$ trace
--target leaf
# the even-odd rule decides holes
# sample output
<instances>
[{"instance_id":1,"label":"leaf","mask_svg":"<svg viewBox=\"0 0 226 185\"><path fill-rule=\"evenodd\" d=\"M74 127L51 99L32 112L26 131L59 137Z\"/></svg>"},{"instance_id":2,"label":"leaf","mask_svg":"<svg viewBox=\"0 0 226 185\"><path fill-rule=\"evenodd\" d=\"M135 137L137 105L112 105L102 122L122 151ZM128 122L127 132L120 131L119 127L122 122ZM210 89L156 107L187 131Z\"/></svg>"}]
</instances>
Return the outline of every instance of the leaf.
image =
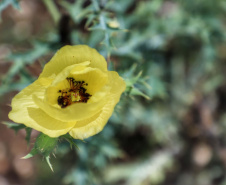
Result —
<instances>
[{"instance_id":1,"label":"leaf","mask_svg":"<svg viewBox=\"0 0 226 185\"><path fill-rule=\"evenodd\" d=\"M102 24L97 24L99 23L95 24L87 29L90 31L99 30L103 30L102 26L100 25Z\"/></svg>"},{"instance_id":2,"label":"leaf","mask_svg":"<svg viewBox=\"0 0 226 185\"><path fill-rule=\"evenodd\" d=\"M69 135L70 134L66 134L62 136L62 138L69 142L71 149L73 146L77 149L79 149L75 142L74 143L74 138Z\"/></svg>"},{"instance_id":3,"label":"leaf","mask_svg":"<svg viewBox=\"0 0 226 185\"><path fill-rule=\"evenodd\" d=\"M137 64L133 64L129 70L124 73L124 75L128 78L132 78L133 77L135 72L137 68Z\"/></svg>"},{"instance_id":4,"label":"leaf","mask_svg":"<svg viewBox=\"0 0 226 185\"><path fill-rule=\"evenodd\" d=\"M135 87L133 87L130 92L130 95L139 95L147 99L148 100L150 100L150 97L145 94Z\"/></svg>"},{"instance_id":5,"label":"leaf","mask_svg":"<svg viewBox=\"0 0 226 185\"><path fill-rule=\"evenodd\" d=\"M43 1L43 2L47 8L51 15L53 19L56 24L58 23L61 15L60 12L59 12L57 7L54 1L44 0Z\"/></svg>"},{"instance_id":6,"label":"leaf","mask_svg":"<svg viewBox=\"0 0 226 185\"><path fill-rule=\"evenodd\" d=\"M28 64L32 64L39 58L44 55L48 52L50 51L49 46L47 43L37 41L33 41L32 43L33 49L27 51L23 53L13 53L10 55L9 55L7 59L10 60L11 60L15 63L18 63L19 61L24 64L22 65Z\"/></svg>"},{"instance_id":7,"label":"leaf","mask_svg":"<svg viewBox=\"0 0 226 185\"><path fill-rule=\"evenodd\" d=\"M37 137L37 138L34 146L30 153L26 155L23 159L27 159L32 157L37 154L40 154L45 157L45 159L51 170L53 171L53 168L51 164L49 158L50 160L50 154L52 153L56 146L58 141L58 138L52 138L42 133ZM28 136L28 140L30 140L30 137ZM29 134L30 130L28 130L28 134Z\"/></svg>"},{"instance_id":8,"label":"leaf","mask_svg":"<svg viewBox=\"0 0 226 185\"><path fill-rule=\"evenodd\" d=\"M18 74L24 74L25 72L24 67L26 64L30 64L29 65L33 63L40 57L46 54L49 50L49 45L41 42L36 42L33 42L33 49L23 53L16 53L10 54L6 59L14 62L6 74L3 76L2 81L3 85L5 85L5 87L0 89L0 94L4 94L5 93L11 89L14 89L10 87L13 80L13 77ZM13 87L18 86L18 83L16 83ZM29 78L32 79L32 77Z\"/></svg>"},{"instance_id":9,"label":"leaf","mask_svg":"<svg viewBox=\"0 0 226 185\"><path fill-rule=\"evenodd\" d=\"M42 133L37 137L34 148L36 148L37 149L39 153L45 157L49 156L55 148L57 144L58 140L58 138L52 138Z\"/></svg>"},{"instance_id":10,"label":"leaf","mask_svg":"<svg viewBox=\"0 0 226 185\"><path fill-rule=\"evenodd\" d=\"M22 124L17 124L12 122L4 121L3 124L4 124L9 128L13 129L15 132L16 133L21 129L27 128L26 127L26 126Z\"/></svg>"},{"instance_id":11,"label":"leaf","mask_svg":"<svg viewBox=\"0 0 226 185\"><path fill-rule=\"evenodd\" d=\"M33 148L30 153L23 157L22 158L22 159L26 159L30 158L39 153L38 149L34 148ZM53 169L52 165L50 161L50 155L49 155L45 157L45 159L51 170L53 171Z\"/></svg>"},{"instance_id":12,"label":"leaf","mask_svg":"<svg viewBox=\"0 0 226 185\"><path fill-rule=\"evenodd\" d=\"M29 152L26 156L22 157L22 159L26 159L30 158L39 153L37 149L35 148L33 148L30 153Z\"/></svg>"},{"instance_id":13,"label":"leaf","mask_svg":"<svg viewBox=\"0 0 226 185\"><path fill-rule=\"evenodd\" d=\"M25 82L20 80L21 81L19 81L15 83L10 83L10 87L8 84L3 84L1 87L0 91L0 95L3 95L8 92L13 91L20 91L30 84L30 82L26 82L25 80Z\"/></svg>"},{"instance_id":14,"label":"leaf","mask_svg":"<svg viewBox=\"0 0 226 185\"><path fill-rule=\"evenodd\" d=\"M75 23L79 23L82 19L83 18L87 15L92 11L90 6L89 6L85 8L83 6L84 1L82 0L78 0L74 3L70 3L66 1L61 1L59 2L61 5L62 6L66 9L72 18Z\"/></svg>"},{"instance_id":15,"label":"leaf","mask_svg":"<svg viewBox=\"0 0 226 185\"><path fill-rule=\"evenodd\" d=\"M93 24L96 17L96 15L90 14L91 15L87 15L87 20L85 24L85 28L88 29L90 25L92 25Z\"/></svg>"},{"instance_id":16,"label":"leaf","mask_svg":"<svg viewBox=\"0 0 226 185\"><path fill-rule=\"evenodd\" d=\"M141 71L135 76L134 74L137 68L137 66L135 63L124 75L126 79L125 80L127 88L126 87L126 92L127 92L131 95L138 95L143 97L147 99L148 100L150 100L150 97L137 88L136 86L138 86L140 87L141 85L145 87L146 89L150 89L151 88L149 84L148 85L145 78L142 78L142 71Z\"/></svg>"},{"instance_id":17,"label":"leaf","mask_svg":"<svg viewBox=\"0 0 226 185\"><path fill-rule=\"evenodd\" d=\"M25 128L26 132L26 135L25 140L26 140L28 145L30 145L30 140L32 129L32 128L27 127Z\"/></svg>"},{"instance_id":18,"label":"leaf","mask_svg":"<svg viewBox=\"0 0 226 185\"><path fill-rule=\"evenodd\" d=\"M3 77L2 81L6 84L8 84L17 73L18 75L18 71L20 71L24 66L24 62L23 64L22 60L17 60L17 62L13 63L6 75Z\"/></svg>"}]
</instances>

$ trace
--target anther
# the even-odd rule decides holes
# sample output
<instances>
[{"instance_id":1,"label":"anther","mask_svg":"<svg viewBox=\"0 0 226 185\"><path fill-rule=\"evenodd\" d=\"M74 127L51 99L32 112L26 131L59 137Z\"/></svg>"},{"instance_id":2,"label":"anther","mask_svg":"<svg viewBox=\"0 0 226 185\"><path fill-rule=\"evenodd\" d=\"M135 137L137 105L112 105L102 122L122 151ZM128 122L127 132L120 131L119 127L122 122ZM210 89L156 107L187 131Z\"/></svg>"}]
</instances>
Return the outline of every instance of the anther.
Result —
<instances>
[{"instance_id":1,"label":"anther","mask_svg":"<svg viewBox=\"0 0 226 185\"><path fill-rule=\"evenodd\" d=\"M75 79L71 77L68 77L66 78L70 86L70 88L68 89L69 88L57 91L60 92L61 92L61 96L59 96L57 100L59 106L60 104L61 108L64 108L74 103L78 103L80 102L87 103L87 102L91 96L89 93L86 93L86 88L83 87L88 85L89 84L84 82L86 81L75 81Z\"/></svg>"}]
</instances>

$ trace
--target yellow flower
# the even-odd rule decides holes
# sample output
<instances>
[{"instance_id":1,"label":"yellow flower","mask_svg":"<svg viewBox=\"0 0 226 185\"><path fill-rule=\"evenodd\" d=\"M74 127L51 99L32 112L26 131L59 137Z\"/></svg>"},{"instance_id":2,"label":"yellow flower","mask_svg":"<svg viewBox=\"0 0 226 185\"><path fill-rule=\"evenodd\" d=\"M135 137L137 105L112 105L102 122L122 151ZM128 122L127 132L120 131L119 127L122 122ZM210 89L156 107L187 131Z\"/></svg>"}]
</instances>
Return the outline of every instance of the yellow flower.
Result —
<instances>
[{"instance_id":1,"label":"yellow flower","mask_svg":"<svg viewBox=\"0 0 226 185\"><path fill-rule=\"evenodd\" d=\"M99 133L103 128L112 114L115 106L119 100L122 92L125 90L125 83L117 72L107 70L107 64L103 56L100 55L96 50L84 45L78 45L76 46L66 46L60 49L54 56L45 66L42 72L37 80L17 94L12 101L12 110L9 114L9 118L15 122L24 124L29 127L33 128L51 137L57 137L69 133L73 137L79 139L83 139Z\"/></svg>"}]
</instances>

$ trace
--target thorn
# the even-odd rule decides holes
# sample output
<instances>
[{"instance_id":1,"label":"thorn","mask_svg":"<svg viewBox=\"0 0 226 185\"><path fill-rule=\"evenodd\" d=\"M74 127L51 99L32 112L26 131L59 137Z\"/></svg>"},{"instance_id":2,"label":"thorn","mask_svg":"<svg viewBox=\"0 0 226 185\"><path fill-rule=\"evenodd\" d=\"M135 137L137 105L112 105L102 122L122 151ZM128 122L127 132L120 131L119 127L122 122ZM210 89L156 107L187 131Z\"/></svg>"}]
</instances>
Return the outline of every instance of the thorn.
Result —
<instances>
[{"instance_id":1,"label":"thorn","mask_svg":"<svg viewBox=\"0 0 226 185\"><path fill-rule=\"evenodd\" d=\"M49 158L50 160L50 156L46 156L48 157L45 157L47 163L52 171L53 173L54 171L51 164Z\"/></svg>"},{"instance_id":2,"label":"thorn","mask_svg":"<svg viewBox=\"0 0 226 185\"><path fill-rule=\"evenodd\" d=\"M52 153L52 154L56 159L56 157L55 153Z\"/></svg>"}]
</instances>

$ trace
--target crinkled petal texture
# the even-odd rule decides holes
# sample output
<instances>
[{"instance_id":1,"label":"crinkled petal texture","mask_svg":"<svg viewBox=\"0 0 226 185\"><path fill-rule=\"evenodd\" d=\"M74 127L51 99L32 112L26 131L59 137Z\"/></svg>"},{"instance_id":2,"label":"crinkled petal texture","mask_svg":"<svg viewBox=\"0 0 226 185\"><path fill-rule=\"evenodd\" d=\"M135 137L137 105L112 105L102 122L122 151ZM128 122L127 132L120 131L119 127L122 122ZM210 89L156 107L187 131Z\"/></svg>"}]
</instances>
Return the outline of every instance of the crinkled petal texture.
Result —
<instances>
[{"instance_id":1,"label":"crinkled petal texture","mask_svg":"<svg viewBox=\"0 0 226 185\"><path fill-rule=\"evenodd\" d=\"M51 79L45 79L41 78L32 84L27 87L14 97L11 104L12 108L12 110L9 114L9 118L15 122L24 124L29 127L33 128L46 134L50 136L51 137L56 137L67 133L70 129L74 127L75 123L73 122L65 122L57 120L52 117L51 117L45 112L38 107L34 102L32 98L32 95L36 95L38 97L44 97L45 92L47 85L48 87L48 82L51 83ZM42 81L45 81L46 84L43 84Z\"/></svg>"},{"instance_id":2,"label":"crinkled petal texture","mask_svg":"<svg viewBox=\"0 0 226 185\"><path fill-rule=\"evenodd\" d=\"M51 137L56 137L68 133L73 137L79 139L83 139L96 134L102 130L110 117L111 116L115 106L119 100L122 93L125 89L125 83L121 77L116 72L108 71L105 59L94 49L84 45L79 45L77 46L65 46L59 50L44 68L38 79L15 96L12 101L12 110L9 114L9 118L15 122L24 124L27 126L42 132ZM59 104L58 99L60 90L71 88L67 78L72 78L78 81L85 81L87 86L86 90L91 96L89 100L85 103L81 102L72 104L63 109Z\"/></svg>"},{"instance_id":3,"label":"crinkled petal texture","mask_svg":"<svg viewBox=\"0 0 226 185\"><path fill-rule=\"evenodd\" d=\"M111 88L110 91L105 98L106 102L102 109L96 114L91 117L88 118L77 122L73 128L71 129L69 133L72 137L77 138L83 139L91 136L94 135L102 130L106 124L108 120L112 114L115 106L118 102L120 98L121 94L125 89L125 83L122 78L119 77L118 73L111 71L112 72L108 72L109 76L109 80L111 84Z\"/></svg>"}]
</instances>

